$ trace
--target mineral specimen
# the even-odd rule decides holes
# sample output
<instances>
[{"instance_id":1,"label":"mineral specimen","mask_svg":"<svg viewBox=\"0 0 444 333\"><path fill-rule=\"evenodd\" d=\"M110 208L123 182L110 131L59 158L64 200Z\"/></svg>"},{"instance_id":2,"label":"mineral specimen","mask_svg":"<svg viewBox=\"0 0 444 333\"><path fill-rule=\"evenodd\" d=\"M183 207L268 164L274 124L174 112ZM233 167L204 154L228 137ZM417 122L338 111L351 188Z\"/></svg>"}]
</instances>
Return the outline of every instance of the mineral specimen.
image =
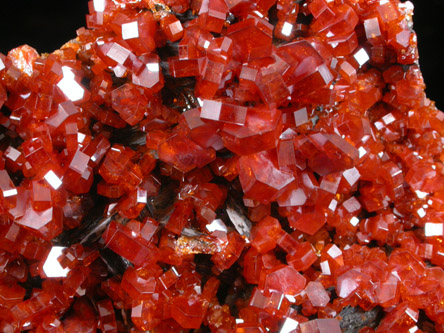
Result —
<instances>
[{"instance_id":1,"label":"mineral specimen","mask_svg":"<svg viewBox=\"0 0 444 333\"><path fill-rule=\"evenodd\" d=\"M85 26L77 31L77 37L50 54L40 54L27 44L0 55L0 332L141 332L273 332L330 333L358 329L362 332L397 332L444 331L444 116L424 94L425 85L419 67L416 35L412 28L413 5L408 1L377 0L91 0Z\"/></svg>"}]
</instances>

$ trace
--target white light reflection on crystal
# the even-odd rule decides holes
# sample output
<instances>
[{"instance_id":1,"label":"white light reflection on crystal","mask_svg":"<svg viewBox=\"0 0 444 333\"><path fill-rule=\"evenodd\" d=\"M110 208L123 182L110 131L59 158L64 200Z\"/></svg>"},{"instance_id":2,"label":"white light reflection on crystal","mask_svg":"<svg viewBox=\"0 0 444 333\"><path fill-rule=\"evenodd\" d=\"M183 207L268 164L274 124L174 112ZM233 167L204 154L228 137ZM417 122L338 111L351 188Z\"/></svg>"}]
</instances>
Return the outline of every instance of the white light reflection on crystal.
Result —
<instances>
[{"instance_id":1,"label":"white light reflection on crystal","mask_svg":"<svg viewBox=\"0 0 444 333\"><path fill-rule=\"evenodd\" d=\"M421 192L423 191L416 190L415 192L416 196L420 199L424 199L428 194L427 192Z\"/></svg>"},{"instance_id":2,"label":"white light reflection on crystal","mask_svg":"<svg viewBox=\"0 0 444 333\"><path fill-rule=\"evenodd\" d=\"M421 208L417 210L417 213L420 218L423 218L426 214L425 210L422 208Z\"/></svg>"},{"instance_id":3,"label":"white light reflection on crystal","mask_svg":"<svg viewBox=\"0 0 444 333\"><path fill-rule=\"evenodd\" d=\"M308 116L307 109L304 107L294 112L294 117L296 125L297 126L303 125L309 121Z\"/></svg>"},{"instance_id":4,"label":"white light reflection on crystal","mask_svg":"<svg viewBox=\"0 0 444 333\"><path fill-rule=\"evenodd\" d=\"M405 311L406 314L415 322L417 322L417 317L418 313L416 311L409 308L408 307Z\"/></svg>"},{"instance_id":5,"label":"white light reflection on crystal","mask_svg":"<svg viewBox=\"0 0 444 333\"><path fill-rule=\"evenodd\" d=\"M327 260L324 261L320 263L321 270L323 275L331 275L331 273L329 265Z\"/></svg>"},{"instance_id":6,"label":"white light reflection on crystal","mask_svg":"<svg viewBox=\"0 0 444 333\"><path fill-rule=\"evenodd\" d=\"M129 39L138 38L139 36L138 24L137 21L135 21L131 22L122 24L122 39L126 40Z\"/></svg>"},{"instance_id":7,"label":"white light reflection on crystal","mask_svg":"<svg viewBox=\"0 0 444 333\"><path fill-rule=\"evenodd\" d=\"M283 25L281 32L284 35L288 37L291 33L293 28L293 25L287 22L286 21Z\"/></svg>"},{"instance_id":8,"label":"white light reflection on crystal","mask_svg":"<svg viewBox=\"0 0 444 333\"><path fill-rule=\"evenodd\" d=\"M328 209L329 209L334 212L336 209L338 203L339 202L334 199L333 198L328 207Z\"/></svg>"},{"instance_id":9,"label":"white light reflection on crystal","mask_svg":"<svg viewBox=\"0 0 444 333\"><path fill-rule=\"evenodd\" d=\"M160 70L159 63L155 62L156 63L149 63L146 65L147 69L151 72L159 72Z\"/></svg>"},{"instance_id":10,"label":"white light reflection on crystal","mask_svg":"<svg viewBox=\"0 0 444 333\"><path fill-rule=\"evenodd\" d=\"M336 258L340 256L341 254L342 256L342 251L335 245L333 245L327 252L332 258Z\"/></svg>"},{"instance_id":11,"label":"white light reflection on crystal","mask_svg":"<svg viewBox=\"0 0 444 333\"><path fill-rule=\"evenodd\" d=\"M137 193L137 203L142 203L146 204L147 202L147 192L144 190L138 190Z\"/></svg>"},{"instance_id":12,"label":"white light reflection on crystal","mask_svg":"<svg viewBox=\"0 0 444 333\"><path fill-rule=\"evenodd\" d=\"M361 175L360 174L358 170L354 167L353 168L346 170L343 172L343 176L349 184L351 186L353 186L359 179Z\"/></svg>"},{"instance_id":13,"label":"white light reflection on crystal","mask_svg":"<svg viewBox=\"0 0 444 333\"><path fill-rule=\"evenodd\" d=\"M67 275L70 270L69 268L64 268L62 267L57 259L62 253L65 248L66 247L57 246L53 246L50 251L46 260L42 267L45 274L48 278L55 277L66 277Z\"/></svg>"},{"instance_id":14,"label":"white light reflection on crystal","mask_svg":"<svg viewBox=\"0 0 444 333\"><path fill-rule=\"evenodd\" d=\"M378 20L375 16L374 18L372 18L364 20L364 27L367 38L367 39L376 38L380 36L381 36L381 32L379 26Z\"/></svg>"},{"instance_id":15,"label":"white light reflection on crystal","mask_svg":"<svg viewBox=\"0 0 444 333\"><path fill-rule=\"evenodd\" d=\"M294 296L285 294L286 295L284 295L287 300L291 303L296 303L296 298ZM303 291L302 290L301 295L305 293L305 291Z\"/></svg>"},{"instance_id":16,"label":"white light reflection on crystal","mask_svg":"<svg viewBox=\"0 0 444 333\"><path fill-rule=\"evenodd\" d=\"M83 98L85 92L82 86L75 80L75 76L70 67L66 66L62 66L63 77L57 84L58 88L62 91L64 95L72 101L77 101Z\"/></svg>"},{"instance_id":17,"label":"white light reflection on crystal","mask_svg":"<svg viewBox=\"0 0 444 333\"><path fill-rule=\"evenodd\" d=\"M19 158L21 154L20 151L17 150L11 146L9 146L6 152L7 152L6 157L11 160L14 161L15 161Z\"/></svg>"},{"instance_id":18,"label":"white light reflection on crystal","mask_svg":"<svg viewBox=\"0 0 444 333\"><path fill-rule=\"evenodd\" d=\"M350 219L350 223L354 226L356 226L359 222L360 221L357 217L353 217Z\"/></svg>"},{"instance_id":19,"label":"white light reflection on crystal","mask_svg":"<svg viewBox=\"0 0 444 333\"><path fill-rule=\"evenodd\" d=\"M83 143L83 142L86 137L86 135L80 132L78 132L77 135L77 139L79 143Z\"/></svg>"},{"instance_id":20,"label":"white light reflection on crystal","mask_svg":"<svg viewBox=\"0 0 444 333\"><path fill-rule=\"evenodd\" d=\"M256 14L258 17L263 18L263 14L256 10L255 9L254 14Z\"/></svg>"},{"instance_id":21,"label":"white light reflection on crystal","mask_svg":"<svg viewBox=\"0 0 444 333\"><path fill-rule=\"evenodd\" d=\"M396 119L393 115L392 113L388 113L388 114L382 117L383 122L387 125L388 125L395 121Z\"/></svg>"},{"instance_id":22,"label":"white light reflection on crystal","mask_svg":"<svg viewBox=\"0 0 444 333\"><path fill-rule=\"evenodd\" d=\"M365 49L361 48L360 50L355 53L354 57L357 62L358 62L359 66L361 66L365 64L366 62L370 60L370 59Z\"/></svg>"},{"instance_id":23,"label":"white light reflection on crystal","mask_svg":"<svg viewBox=\"0 0 444 333\"><path fill-rule=\"evenodd\" d=\"M176 276L179 277L180 275L174 266L172 266L171 269Z\"/></svg>"},{"instance_id":24,"label":"white light reflection on crystal","mask_svg":"<svg viewBox=\"0 0 444 333\"><path fill-rule=\"evenodd\" d=\"M201 118L209 119L214 120L218 120L220 117L220 115L222 107L222 103L218 101L209 100L205 99L204 101L203 99L203 104L201 112Z\"/></svg>"},{"instance_id":25,"label":"white light reflection on crystal","mask_svg":"<svg viewBox=\"0 0 444 333\"><path fill-rule=\"evenodd\" d=\"M113 44L106 54L107 56L117 62L117 63L122 65L126 60L131 53L129 50L116 43L113 43Z\"/></svg>"},{"instance_id":26,"label":"white light reflection on crystal","mask_svg":"<svg viewBox=\"0 0 444 333\"><path fill-rule=\"evenodd\" d=\"M62 182L55 173L51 170L49 171L48 171L44 177L45 180L56 190L59 188L62 183Z\"/></svg>"},{"instance_id":27,"label":"white light reflection on crystal","mask_svg":"<svg viewBox=\"0 0 444 333\"><path fill-rule=\"evenodd\" d=\"M299 322L291 318L287 317L279 332L280 333L289 333L297 329Z\"/></svg>"},{"instance_id":28,"label":"white light reflection on crystal","mask_svg":"<svg viewBox=\"0 0 444 333\"><path fill-rule=\"evenodd\" d=\"M10 115L9 119L16 122L20 122L20 120L21 118L17 116L15 116L11 114L11 117Z\"/></svg>"},{"instance_id":29,"label":"white light reflection on crystal","mask_svg":"<svg viewBox=\"0 0 444 333\"><path fill-rule=\"evenodd\" d=\"M94 10L97 12L103 12L105 8L106 0L93 0Z\"/></svg>"},{"instance_id":30,"label":"white light reflection on crystal","mask_svg":"<svg viewBox=\"0 0 444 333\"><path fill-rule=\"evenodd\" d=\"M120 78L124 76L126 72L126 71L125 67L118 65L113 68L113 69L115 76Z\"/></svg>"},{"instance_id":31,"label":"white light reflection on crystal","mask_svg":"<svg viewBox=\"0 0 444 333\"><path fill-rule=\"evenodd\" d=\"M426 237L437 236L443 236L444 232L442 223L425 223L425 227L424 232Z\"/></svg>"},{"instance_id":32,"label":"white light reflection on crystal","mask_svg":"<svg viewBox=\"0 0 444 333\"><path fill-rule=\"evenodd\" d=\"M211 233L215 231L221 231L226 233L228 231L227 227L223 222L223 221L219 219L216 219L211 222L211 223L206 225L206 229Z\"/></svg>"},{"instance_id":33,"label":"white light reflection on crystal","mask_svg":"<svg viewBox=\"0 0 444 333\"><path fill-rule=\"evenodd\" d=\"M12 196L17 195L18 191L17 193L17 189L13 188L15 189L11 189L3 192L3 196L4 198Z\"/></svg>"}]
</instances>

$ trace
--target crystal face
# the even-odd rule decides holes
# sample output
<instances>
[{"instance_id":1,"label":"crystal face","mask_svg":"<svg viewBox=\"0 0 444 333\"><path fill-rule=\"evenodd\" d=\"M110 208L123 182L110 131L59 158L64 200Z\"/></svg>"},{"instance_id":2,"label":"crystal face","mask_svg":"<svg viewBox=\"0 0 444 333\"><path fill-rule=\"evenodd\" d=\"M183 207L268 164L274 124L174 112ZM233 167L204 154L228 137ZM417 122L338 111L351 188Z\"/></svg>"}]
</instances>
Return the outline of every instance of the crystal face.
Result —
<instances>
[{"instance_id":1,"label":"crystal face","mask_svg":"<svg viewBox=\"0 0 444 333\"><path fill-rule=\"evenodd\" d=\"M396 0L278 0L92 0L85 26L77 31L77 37L50 54L42 54L25 44L0 57L0 332L66 332L257 332L444 332L444 116L426 96L418 60L417 39L412 27L413 4Z\"/></svg>"}]
</instances>

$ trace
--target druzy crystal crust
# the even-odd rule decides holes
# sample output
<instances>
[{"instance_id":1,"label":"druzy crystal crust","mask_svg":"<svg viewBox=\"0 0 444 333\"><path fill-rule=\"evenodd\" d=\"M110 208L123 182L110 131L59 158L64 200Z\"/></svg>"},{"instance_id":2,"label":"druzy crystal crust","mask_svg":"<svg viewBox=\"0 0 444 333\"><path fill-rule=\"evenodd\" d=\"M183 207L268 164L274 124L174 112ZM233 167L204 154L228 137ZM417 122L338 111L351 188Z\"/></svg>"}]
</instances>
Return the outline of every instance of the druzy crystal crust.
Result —
<instances>
[{"instance_id":1,"label":"druzy crystal crust","mask_svg":"<svg viewBox=\"0 0 444 333\"><path fill-rule=\"evenodd\" d=\"M51 54L41 54L26 44L0 57L0 332L68 332L277 332L281 333L388 332L444 332L444 116L424 94L425 85L418 64L417 39L412 27L413 4L394 0L90 0L85 28L78 29L76 37Z\"/></svg>"}]
</instances>

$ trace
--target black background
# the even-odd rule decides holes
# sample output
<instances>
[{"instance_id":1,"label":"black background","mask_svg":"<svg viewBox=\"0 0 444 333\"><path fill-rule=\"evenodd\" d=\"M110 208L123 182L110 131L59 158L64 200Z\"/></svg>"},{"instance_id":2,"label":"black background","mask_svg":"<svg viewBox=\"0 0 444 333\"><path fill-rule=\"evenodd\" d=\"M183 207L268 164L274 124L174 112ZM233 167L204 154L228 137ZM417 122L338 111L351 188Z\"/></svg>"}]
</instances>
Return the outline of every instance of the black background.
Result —
<instances>
[{"instance_id":1,"label":"black background","mask_svg":"<svg viewBox=\"0 0 444 333\"><path fill-rule=\"evenodd\" d=\"M5 54L11 49L23 44L29 44L41 52L52 52L69 40L76 37L75 31L80 27L85 26L85 15L87 11L87 0L2 0L0 6L0 52ZM444 0L413 0L415 7L414 28L418 36L420 63L427 87L426 91L428 97L436 102L439 109L444 110L444 53L443 49L444 41Z\"/></svg>"}]
</instances>

